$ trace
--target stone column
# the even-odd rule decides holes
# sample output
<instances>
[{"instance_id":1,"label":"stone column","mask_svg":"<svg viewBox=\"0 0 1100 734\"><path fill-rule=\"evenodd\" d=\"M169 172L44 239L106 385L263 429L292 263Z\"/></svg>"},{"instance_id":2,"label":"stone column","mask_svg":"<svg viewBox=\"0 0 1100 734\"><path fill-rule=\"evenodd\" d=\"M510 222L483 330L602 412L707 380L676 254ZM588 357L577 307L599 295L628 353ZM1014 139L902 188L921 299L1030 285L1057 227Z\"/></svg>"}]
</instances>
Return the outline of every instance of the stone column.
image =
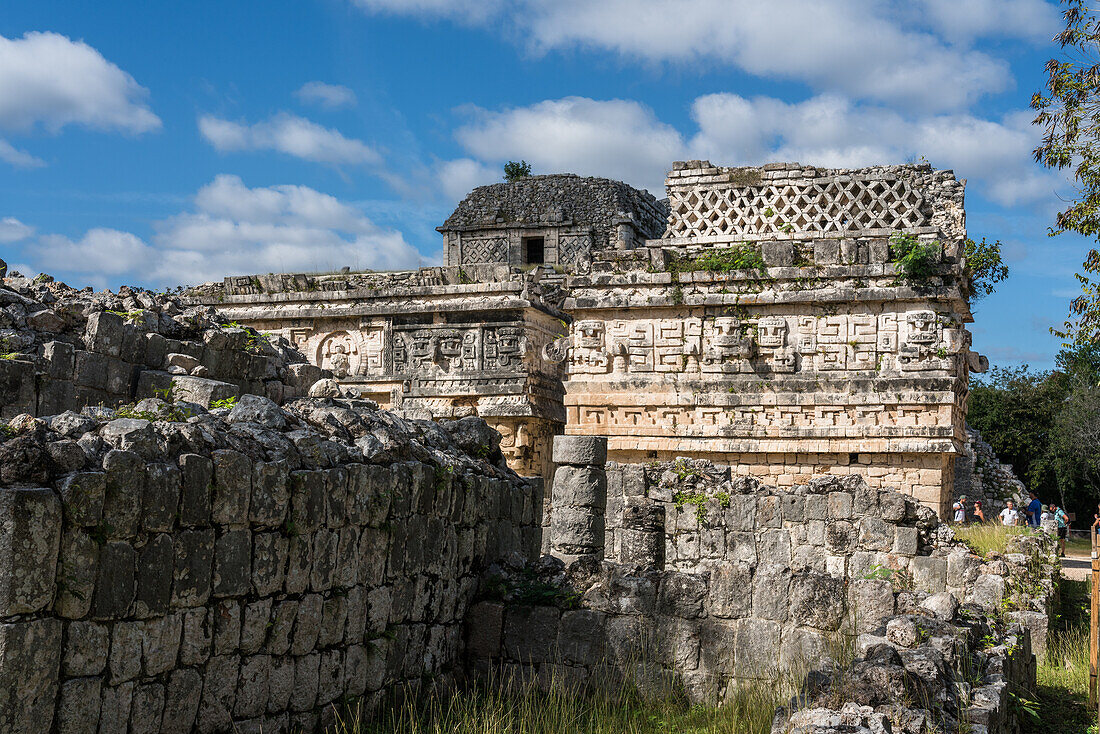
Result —
<instances>
[{"instance_id":1,"label":"stone column","mask_svg":"<svg viewBox=\"0 0 1100 734\"><path fill-rule=\"evenodd\" d=\"M665 562L665 510L663 506L641 496L627 496L622 515L622 527L620 531L620 559L623 564L646 566L659 571L663 570Z\"/></svg>"},{"instance_id":2,"label":"stone column","mask_svg":"<svg viewBox=\"0 0 1100 734\"><path fill-rule=\"evenodd\" d=\"M586 556L600 561L604 555L607 481L605 471L607 439L603 437L577 436L554 436L552 459L558 465L552 489L551 528L551 554L567 563Z\"/></svg>"}]
</instances>

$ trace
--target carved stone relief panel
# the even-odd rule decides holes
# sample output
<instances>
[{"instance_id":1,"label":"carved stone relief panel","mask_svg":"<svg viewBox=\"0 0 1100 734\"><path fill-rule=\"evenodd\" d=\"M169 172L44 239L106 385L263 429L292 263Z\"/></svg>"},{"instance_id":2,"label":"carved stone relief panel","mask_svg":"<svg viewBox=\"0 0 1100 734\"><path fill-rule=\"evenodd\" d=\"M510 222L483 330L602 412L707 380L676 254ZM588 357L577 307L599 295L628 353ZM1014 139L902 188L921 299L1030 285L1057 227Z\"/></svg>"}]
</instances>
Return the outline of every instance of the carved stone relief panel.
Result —
<instances>
[{"instance_id":1,"label":"carved stone relief panel","mask_svg":"<svg viewBox=\"0 0 1100 734\"><path fill-rule=\"evenodd\" d=\"M611 345L612 372L624 372L641 373L654 371L653 336L654 325L652 321L614 320L608 323L608 334Z\"/></svg>"},{"instance_id":2,"label":"carved stone relief panel","mask_svg":"<svg viewBox=\"0 0 1100 734\"><path fill-rule=\"evenodd\" d=\"M572 358L572 372L579 373L599 374L608 372L610 367L610 360L606 345L606 329L603 321L595 320L581 320L573 323L574 342Z\"/></svg>"},{"instance_id":3,"label":"carved stone relief panel","mask_svg":"<svg viewBox=\"0 0 1100 734\"><path fill-rule=\"evenodd\" d=\"M662 372L699 371L702 348L702 320L697 318L662 320L656 323L654 340L655 360L655 371Z\"/></svg>"},{"instance_id":4,"label":"carved stone relief panel","mask_svg":"<svg viewBox=\"0 0 1100 734\"><path fill-rule=\"evenodd\" d=\"M419 371L433 373L467 372L480 369L479 350L480 342L478 328L463 329L448 327L430 327L396 331L394 335L393 359L395 371Z\"/></svg>"},{"instance_id":5,"label":"carved stone relief panel","mask_svg":"<svg viewBox=\"0 0 1100 734\"><path fill-rule=\"evenodd\" d=\"M781 317L771 316L760 318L757 325L758 341L759 346L769 348L780 348L786 346L787 323L785 319Z\"/></svg>"},{"instance_id":6,"label":"carved stone relief panel","mask_svg":"<svg viewBox=\"0 0 1100 734\"><path fill-rule=\"evenodd\" d=\"M733 372L748 371L749 361L755 350L753 340L744 334L744 326L740 318L720 316L707 321L704 326L703 372Z\"/></svg>"},{"instance_id":7,"label":"carved stone relief panel","mask_svg":"<svg viewBox=\"0 0 1100 734\"><path fill-rule=\"evenodd\" d=\"M315 356L315 363L322 368L330 370L336 378L343 378L360 373L360 352L358 335L353 336L346 331L338 331L327 335L321 339L317 346Z\"/></svg>"},{"instance_id":8,"label":"carved stone relief panel","mask_svg":"<svg viewBox=\"0 0 1100 734\"><path fill-rule=\"evenodd\" d=\"M527 341L523 327L501 326L486 328L483 339L484 351L484 369L515 369L520 366L527 351Z\"/></svg>"}]
</instances>

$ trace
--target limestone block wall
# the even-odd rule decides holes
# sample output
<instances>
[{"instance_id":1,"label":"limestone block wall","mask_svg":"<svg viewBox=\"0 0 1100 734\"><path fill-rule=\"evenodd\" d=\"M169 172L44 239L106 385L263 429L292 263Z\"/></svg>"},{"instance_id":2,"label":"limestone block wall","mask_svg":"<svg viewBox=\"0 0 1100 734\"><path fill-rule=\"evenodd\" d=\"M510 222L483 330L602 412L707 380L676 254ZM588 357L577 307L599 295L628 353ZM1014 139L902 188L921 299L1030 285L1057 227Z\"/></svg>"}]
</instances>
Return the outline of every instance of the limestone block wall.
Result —
<instances>
[{"instance_id":1,"label":"limestone block wall","mask_svg":"<svg viewBox=\"0 0 1100 734\"><path fill-rule=\"evenodd\" d=\"M561 437L572 442L555 479L550 548L559 561L543 560L535 570L563 590L560 604L531 606L507 599L479 601L467 617L467 657L473 670L501 666L505 674L580 689L625 683L655 694L682 689L693 701L717 702L746 680L766 680L797 688L810 669L832 670L807 679L803 702L807 711L834 707L838 690L857 708L844 714L897 721L904 711L946 731L964 722L1008 733L1015 725L1007 694L1034 691L1035 669L1032 640L1044 638L1056 567L1042 539L1026 538L1005 558L982 559L955 540L933 512L902 493L870 489L859 476L825 477L794 488L769 488L708 463L683 461L640 467L610 467L600 473L601 446L593 440L586 460L583 437ZM577 547L606 518L618 547ZM821 722L804 711L784 712L779 722L796 728ZM643 492L625 495L621 504L612 501L617 474ZM846 648L856 650L854 663L839 670L826 663ZM607 487L606 507L597 501Z\"/></svg>"},{"instance_id":2,"label":"limestone block wall","mask_svg":"<svg viewBox=\"0 0 1100 734\"><path fill-rule=\"evenodd\" d=\"M197 415L186 422L93 419L70 412L43 422L24 415L0 437L0 732L310 732L332 718L333 704L377 701L390 686L453 673L464 647L461 624L485 566L500 559L533 559L538 554L541 487L515 478L491 445L484 459L457 448L483 441L484 425L412 423L356 403L306 400L284 411L267 400L248 396L232 410Z\"/></svg>"}]
</instances>

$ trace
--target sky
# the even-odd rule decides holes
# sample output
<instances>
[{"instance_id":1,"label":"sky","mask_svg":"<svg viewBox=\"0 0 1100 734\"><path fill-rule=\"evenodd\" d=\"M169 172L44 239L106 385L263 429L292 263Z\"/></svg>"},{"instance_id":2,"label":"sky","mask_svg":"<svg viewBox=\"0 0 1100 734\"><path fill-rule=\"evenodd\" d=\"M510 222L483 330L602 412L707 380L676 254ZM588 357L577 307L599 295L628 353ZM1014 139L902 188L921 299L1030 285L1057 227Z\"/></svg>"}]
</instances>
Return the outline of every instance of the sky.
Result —
<instances>
[{"instance_id":1,"label":"sky","mask_svg":"<svg viewBox=\"0 0 1100 734\"><path fill-rule=\"evenodd\" d=\"M606 0L288 0L157 3L6 0L0 15L0 257L23 274L48 273L76 287L169 287L261 272L406 268L440 263L442 238L435 230L471 187L500 180L505 161L527 159L535 173L569 172L618 178L663 197L663 179L673 160L702 158L726 166L789 160L828 168L926 160L967 180L968 234L1002 241L1011 278L975 307L974 347L997 365L1049 368L1060 346L1048 327L1061 324L1078 287L1073 277L1091 243L1075 235L1048 236L1048 229L1074 189L1064 174L1041 169L1030 157L1040 135L1029 107L1060 26L1060 7L1042 0Z\"/></svg>"}]
</instances>

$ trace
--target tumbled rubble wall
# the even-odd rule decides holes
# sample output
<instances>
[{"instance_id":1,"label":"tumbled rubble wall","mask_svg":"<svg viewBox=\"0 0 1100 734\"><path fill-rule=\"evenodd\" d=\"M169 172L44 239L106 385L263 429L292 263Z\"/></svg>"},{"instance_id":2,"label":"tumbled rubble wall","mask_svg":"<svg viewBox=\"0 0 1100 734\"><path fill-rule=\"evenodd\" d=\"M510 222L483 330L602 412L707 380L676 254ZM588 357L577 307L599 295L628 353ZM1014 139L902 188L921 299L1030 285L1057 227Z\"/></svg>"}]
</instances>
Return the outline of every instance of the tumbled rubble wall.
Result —
<instances>
[{"instance_id":1,"label":"tumbled rubble wall","mask_svg":"<svg viewBox=\"0 0 1100 734\"><path fill-rule=\"evenodd\" d=\"M248 396L231 412L221 410L180 423L120 419L103 422L69 413L44 423L25 418L0 448L9 463L0 492L0 730L26 732L312 731L333 702L376 701L387 687L450 671L463 650L461 621L477 588L477 576L485 564L504 557L533 559L538 554L540 487L514 478L481 427L460 424L500 467L462 453L435 424L406 422L362 405L304 401L295 415ZM305 418L322 427L373 425L357 447L309 429Z\"/></svg>"},{"instance_id":2,"label":"tumbled rubble wall","mask_svg":"<svg viewBox=\"0 0 1100 734\"><path fill-rule=\"evenodd\" d=\"M887 706L918 690L928 693L927 708L941 707L948 717L988 723L992 732L1008 726L1007 691L1014 686L1033 690L1035 667L1028 629L1044 630L1052 588L1049 563L1033 597L1012 595L1034 559L1020 554L986 562L952 540L952 532L929 510L902 493L869 488L860 477L822 477L796 488L768 488L704 462L680 462L644 467L608 466L604 480L599 450L587 466L579 453L556 474L551 515L551 547L569 566L543 566L570 593L563 604L540 606L486 600L474 606L467 621L471 666L502 665L508 673L574 685L599 685L623 677L649 690L682 686L693 700L717 701L739 680L795 677L823 664L846 639L866 658L852 668L859 705ZM1007 598L1021 608L999 622ZM611 501L621 481L631 492ZM966 697L958 697L955 683L965 681ZM607 523L607 544L595 543Z\"/></svg>"},{"instance_id":3,"label":"tumbled rubble wall","mask_svg":"<svg viewBox=\"0 0 1100 734\"><path fill-rule=\"evenodd\" d=\"M304 395L323 371L307 363L286 344L270 341L244 329L225 325L196 308L186 313L175 298L141 292L136 295L76 291L62 284L10 278L0 285L0 323L9 327L0 329L0 418L9 419L21 413L46 416L86 406L111 407L170 391L178 398L209 406L212 401L248 394L264 395L278 402Z\"/></svg>"},{"instance_id":4,"label":"tumbled rubble wall","mask_svg":"<svg viewBox=\"0 0 1100 734\"><path fill-rule=\"evenodd\" d=\"M982 501L984 514L992 521L1008 501L1012 499L1019 507L1027 503L1027 493L1025 485L1015 474L1011 465L1001 463L993 449L975 428L966 426L968 441L956 460L954 486L955 498L967 497L967 518L973 518L973 501Z\"/></svg>"}]
</instances>

